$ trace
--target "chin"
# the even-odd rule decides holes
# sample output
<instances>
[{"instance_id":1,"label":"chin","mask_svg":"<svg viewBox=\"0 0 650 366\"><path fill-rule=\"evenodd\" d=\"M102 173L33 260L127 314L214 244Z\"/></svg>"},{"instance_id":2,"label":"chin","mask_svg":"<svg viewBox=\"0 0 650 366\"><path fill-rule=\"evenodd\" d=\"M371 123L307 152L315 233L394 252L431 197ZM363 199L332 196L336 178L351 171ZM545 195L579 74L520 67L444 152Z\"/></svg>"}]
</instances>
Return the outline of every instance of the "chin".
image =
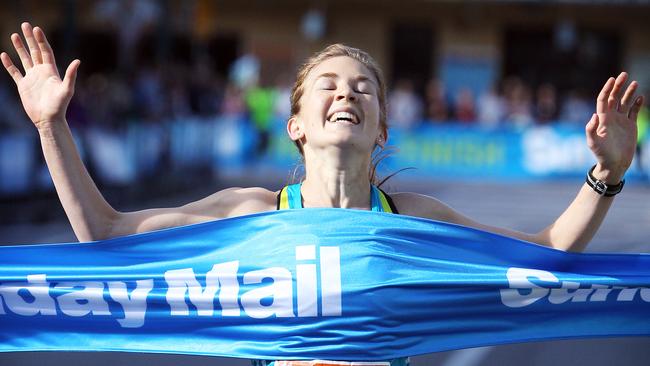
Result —
<instances>
[{"instance_id":1,"label":"chin","mask_svg":"<svg viewBox=\"0 0 650 366\"><path fill-rule=\"evenodd\" d=\"M360 136L357 134L349 133L351 134L341 134L330 139L328 146L335 146L347 150L354 150L364 152L371 151L374 145L370 142L366 140L368 140L367 136Z\"/></svg>"}]
</instances>

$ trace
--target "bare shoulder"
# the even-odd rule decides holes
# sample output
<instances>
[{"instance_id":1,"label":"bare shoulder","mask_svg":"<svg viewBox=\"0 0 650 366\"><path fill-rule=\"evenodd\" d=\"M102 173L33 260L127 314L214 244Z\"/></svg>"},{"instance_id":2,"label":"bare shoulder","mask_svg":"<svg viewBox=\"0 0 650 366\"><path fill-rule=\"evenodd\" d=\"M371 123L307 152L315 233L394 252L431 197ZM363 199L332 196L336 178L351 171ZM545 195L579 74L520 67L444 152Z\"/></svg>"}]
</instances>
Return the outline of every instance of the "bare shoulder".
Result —
<instances>
[{"instance_id":1,"label":"bare shoulder","mask_svg":"<svg viewBox=\"0 0 650 366\"><path fill-rule=\"evenodd\" d=\"M422 194L410 192L399 192L390 194L393 201L400 214L424 218L441 221L451 222L455 221L454 216L455 212L448 206L436 198Z\"/></svg>"},{"instance_id":2,"label":"bare shoulder","mask_svg":"<svg viewBox=\"0 0 650 366\"><path fill-rule=\"evenodd\" d=\"M121 213L111 227L110 231L106 237L113 237L193 224L225 218L275 210L276 193L263 188L240 188L236 187L222 190L200 200L189 203L180 207L164 208L157 208L125 213Z\"/></svg>"},{"instance_id":3,"label":"bare shoulder","mask_svg":"<svg viewBox=\"0 0 650 366\"><path fill-rule=\"evenodd\" d=\"M275 210L276 208L277 193L264 188L258 187L243 188L239 187L234 187L219 191L201 200L188 204L184 208L189 211L199 211L215 218L224 218L244 215Z\"/></svg>"}]
</instances>

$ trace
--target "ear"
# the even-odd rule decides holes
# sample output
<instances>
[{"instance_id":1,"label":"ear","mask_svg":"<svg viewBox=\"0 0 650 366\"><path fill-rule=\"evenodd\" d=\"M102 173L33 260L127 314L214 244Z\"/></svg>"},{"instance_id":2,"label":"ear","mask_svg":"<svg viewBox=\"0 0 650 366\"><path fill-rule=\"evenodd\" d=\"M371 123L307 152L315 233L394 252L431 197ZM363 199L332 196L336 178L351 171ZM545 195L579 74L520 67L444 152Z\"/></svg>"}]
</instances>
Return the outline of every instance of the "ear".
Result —
<instances>
[{"instance_id":1,"label":"ear","mask_svg":"<svg viewBox=\"0 0 650 366\"><path fill-rule=\"evenodd\" d=\"M287 121L287 131L291 140L296 141L301 139L304 137L304 133L303 129L302 124L295 115Z\"/></svg>"},{"instance_id":2,"label":"ear","mask_svg":"<svg viewBox=\"0 0 650 366\"><path fill-rule=\"evenodd\" d=\"M384 148L387 143L388 137L388 132L386 128L382 128L380 133L376 141L377 145L381 147L382 148Z\"/></svg>"}]
</instances>

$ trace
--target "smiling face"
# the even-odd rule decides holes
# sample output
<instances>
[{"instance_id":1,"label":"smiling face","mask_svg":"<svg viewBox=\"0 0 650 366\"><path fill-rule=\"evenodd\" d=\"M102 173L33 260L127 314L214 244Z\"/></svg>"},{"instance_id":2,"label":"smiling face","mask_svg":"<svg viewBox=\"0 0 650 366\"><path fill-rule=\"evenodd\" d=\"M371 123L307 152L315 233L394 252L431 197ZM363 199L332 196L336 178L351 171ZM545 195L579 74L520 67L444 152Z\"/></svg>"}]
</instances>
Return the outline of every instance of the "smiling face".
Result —
<instances>
[{"instance_id":1,"label":"smiling face","mask_svg":"<svg viewBox=\"0 0 650 366\"><path fill-rule=\"evenodd\" d=\"M349 147L370 154L376 145L384 146L387 136L385 94L385 85L381 71L374 60L364 51L339 44L333 44L315 55L300 67L291 97L291 110L292 116L288 122L287 129L291 138L296 144L303 155L305 149L313 150L330 146Z\"/></svg>"},{"instance_id":2,"label":"smiling face","mask_svg":"<svg viewBox=\"0 0 650 366\"><path fill-rule=\"evenodd\" d=\"M288 129L293 140L300 139L304 147L315 148L334 145L344 147L352 147L356 150L370 153L378 142L385 139L385 132L380 122L380 105L378 97L380 90L377 80L366 66L351 57L337 56L322 61L310 71L304 81L299 113L289 121Z\"/></svg>"}]
</instances>

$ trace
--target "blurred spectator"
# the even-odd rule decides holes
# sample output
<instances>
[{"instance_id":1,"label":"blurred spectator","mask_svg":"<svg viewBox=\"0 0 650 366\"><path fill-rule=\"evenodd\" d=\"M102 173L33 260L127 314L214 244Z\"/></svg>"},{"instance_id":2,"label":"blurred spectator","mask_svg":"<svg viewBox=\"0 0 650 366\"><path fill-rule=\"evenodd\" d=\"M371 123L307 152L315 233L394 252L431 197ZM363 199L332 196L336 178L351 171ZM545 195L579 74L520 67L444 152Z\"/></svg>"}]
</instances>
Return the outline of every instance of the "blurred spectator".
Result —
<instances>
[{"instance_id":1,"label":"blurred spectator","mask_svg":"<svg viewBox=\"0 0 650 366\"><path fill-rule=\"evenodd\" d=\"M444 84L439 79L432 79L427 84L425 92L427 111L426 117L433 122L444 122L448 120L450 115L449 112L449 105Z\"/></svg>"},{"instance_id":2,"label":"blurred spectator","mask_svg":"<svg viewBox=\"0 0 650 366\"><path fill-rule=\"evenodd\" d=\"M85 104L80 102L82 92L81 88L77 87L76 93L76 97L72 98L68 107L67 114L67 121L71 128L81 129L86 128L89 124L88 117L88 113Z\"/></svg>"},{"instance_id":3,"label":"blurred spectator","mask_svg":"<svg viewBox=\"0 0 650 366\"><path fill-rule=\"evenodd\" d=\"M639 171L645 179L650 178L644 165L645 161L643 160L644 156L644 149L648 139L648 131L650 127L650 114L647 107L644 106L640 111L637 120L638 133L635 160L636 158L636 164Z\"/></svg>"},{"instance_id":4,"label":"blurred spectator","mask_svg":"<svg viewBox=\"0 0 650 366\"><path fill-rule=\"evenodd\" d=\"M158 69L145 68L140 70L135 82L135 99L139 107L143 113L142 117L148 120L162 119L165 106L165 94L167 91L163 89L162 76Z\"/></svg>"},{"instance_id":5,"label":"blurred spectator","mask_svg":"<svg viewBox=\"0 0 650 366\"><path fill-rule=\"evenodd\" d=\"M505 121L510 124L517 127L524 127L533 123L532 106L530 89L525 85L521 79L511 76L504 81L504 94L506 102L506 110Z\"/></svg>"},{"instance_id":6,"label":"blurred spectator","mask_svg":"<svg viewBox=\"0 0 650 366\"><path fill-rule=\"evenodd\" d=\"M574 90L569 92L567 100L563 105L561 114L560 121L566 123L584 125L589 121L594 111L594 107L593 102L585 98L583 93L577 90Z\"/></svg>"},{"instance_id":7,"label":"blurred spectator","mask_svg":"<svg viewBox=\"0 0 650 366\"><path fill-rule=\"evenodd\" d=\"M109 103L112 107L112 117L115 123L124 124L136 116L136 109L133 89L126 79L118 76L119 75L114 75L109 78Z\"/></svg>"},{"instance_id":8,"label":"blurred spectator","mask_svg":"<svg viewBox=\"0 0 650 366\"><path fill-rule=\"evenodd\" d=\"M260 74L260 63L256 56L250 53L246 53L235 60L230 69L230 73L229 77L231 82L234 82L237 86L243 90L256 86L258 85Z\"/></svg>"},{"instance_id":9,"label":"blurred spectator","mask_svg":"<svg viewBox=\"0 0 650 366\"><path fill-rule=\"evenodd\" d=\"M286 121L289 119L291 112L291 105L290 100L292 84L291 83L291 79L286 75L281 75L276 81L276 96L274 110L274 114L275 118L281 121Z\"/></svg>"},{"instance_id":10,"label":"blurred spectator","mask_svg":"<svg viewBox=\"0 0 650 366\"><path fill-rule=\"evenodd\" d=\"M83 96L83 100L79 101L91 112L87 115L90 121L90 125L98 127L112 127L114 122L112 116L112 109L109 102L108 93L108 78L103 74L96 73L89 76L83 86L84 91Z\"/></svg>"},{"instance_id":11,"label":"blurred spectator","mask_svg":"<svg viewBox=\"0 0 650 366\"><path fill-rule=\"evenodd\" d=\"M174 68L175 72L169 72L168 89L169 96L168 105L169 118L179 119L191 116L193 113L191 102L190 93L187 80L183 76L185 73L184 67L178 66ZM216 112L216 107L214 109Z\"/></svg>"},{"instance_id":12,"label":"blurred spectator","mask_svg":"<svg viewBox=\"0 0 650 366\"><path fill-rule=\"evenodd\" d=\"M556 93L555 89L551 84L545 83L540 86L537 91L535 109L535 117L538 124L546 124L554 121L557 117L558 108L557 107Z\"/></svg>"},{"instance_id":13,"label":"blurred spectator","mask_svg":"<svg viewBox=\"0 0 650 366\"><path fill-rule=\"evenodd\" d=\"M251 119L258 132L259 142L258 141L257 151L259 155L266 151L268 145L271 123L274 113L276 94L275 90L268 88L255 87L249 89L245 95L246 104L250 112Z\"/></svg>"},{"instance_id":14,"label":"blurred spectator","mask_svg":"<svg viewBox=\"0 0 650 366\"><path fill-rule=\"evenodd\" d=\"M399 79L395 84L395 88L389 95L388 101L389 109L389 123L397 128L408 129L415 127L422 119L422 103L419 97L415 92L413 83L409 80L405 79Z\"/></svg>"},{"instance_id":15,"label":"blurred spectator","mask_svg":"<svg viewBox=\"0 0 650 366\"><path fill-rule=\"evenodd\" d=\"M124 70L129 70L134 63L134 55L135 47L143 32L147 27L159 20L162 14L161 3L153 0L100 0L95 4L94 13L96 18L107 22L113 26L119 37L121 50L118 54L120 58L119 65Z\"/></svg>"},{"instance_id":16,"label":"blurred spectator","mask_svg":"<svg viewBox=\"0 0 650 366\"><path fill-rule=\"evenodd\" d=\"M455 99L454 116L454 120L462 123L472 123L476 121L476 111L473 92L468 88L461 88L458 92Z\"/></svg>"},{"instance_id":17,"label":"blurred spectator","mask_svg":"<svg viewBox=\"0 0 650 366\"><path fill-rule=\"evenodd\" d=\"M2 114L0 114L0 131L7 129L8 130L12 130L29 129L32 125L32 124L27 117L21 105L16 96L12 94L6 84L0 84L0 109L2 110Z\"/></svg>"},{"instance_id":18,"label":"blurred spectator","mask_svg":"<svg viewBox=\"0 0 650 366\"><path fill-rule=\"evenodd\" d=\"M503 121L505 112L505 101L497 92L496 88L493 86L484 94L478 99L478 120L481 125L485 127L492 128L496 127Z\"/></svg>"},{"instance_id":19,"label":"blurred spectator","mask_svg":"<svg viewBox=\"0 0 650 366\"><path fill-rule=\"evenodd\" d=\"M218 113L223 96L222 89L223 91L222 81L215 76L211 66L213 63L208 57L200 57L195 63L191 71L185 71L190 74L189 87L190 103L193 113L203 116L212 116Z\"/></svg>"},{"instance_id":20,"label":"blurred spectator","mask_svg":"<svg viewBox=\"0 0 650 366\"><path fill-rule=\"evenodd\" d=\"M226 87L220 110L220 113L226 117L236 119L244 118L246 115L246 105L243 97L243 93L239 87L234 84L229 83Z\"/></svg>"}]
</instances>

